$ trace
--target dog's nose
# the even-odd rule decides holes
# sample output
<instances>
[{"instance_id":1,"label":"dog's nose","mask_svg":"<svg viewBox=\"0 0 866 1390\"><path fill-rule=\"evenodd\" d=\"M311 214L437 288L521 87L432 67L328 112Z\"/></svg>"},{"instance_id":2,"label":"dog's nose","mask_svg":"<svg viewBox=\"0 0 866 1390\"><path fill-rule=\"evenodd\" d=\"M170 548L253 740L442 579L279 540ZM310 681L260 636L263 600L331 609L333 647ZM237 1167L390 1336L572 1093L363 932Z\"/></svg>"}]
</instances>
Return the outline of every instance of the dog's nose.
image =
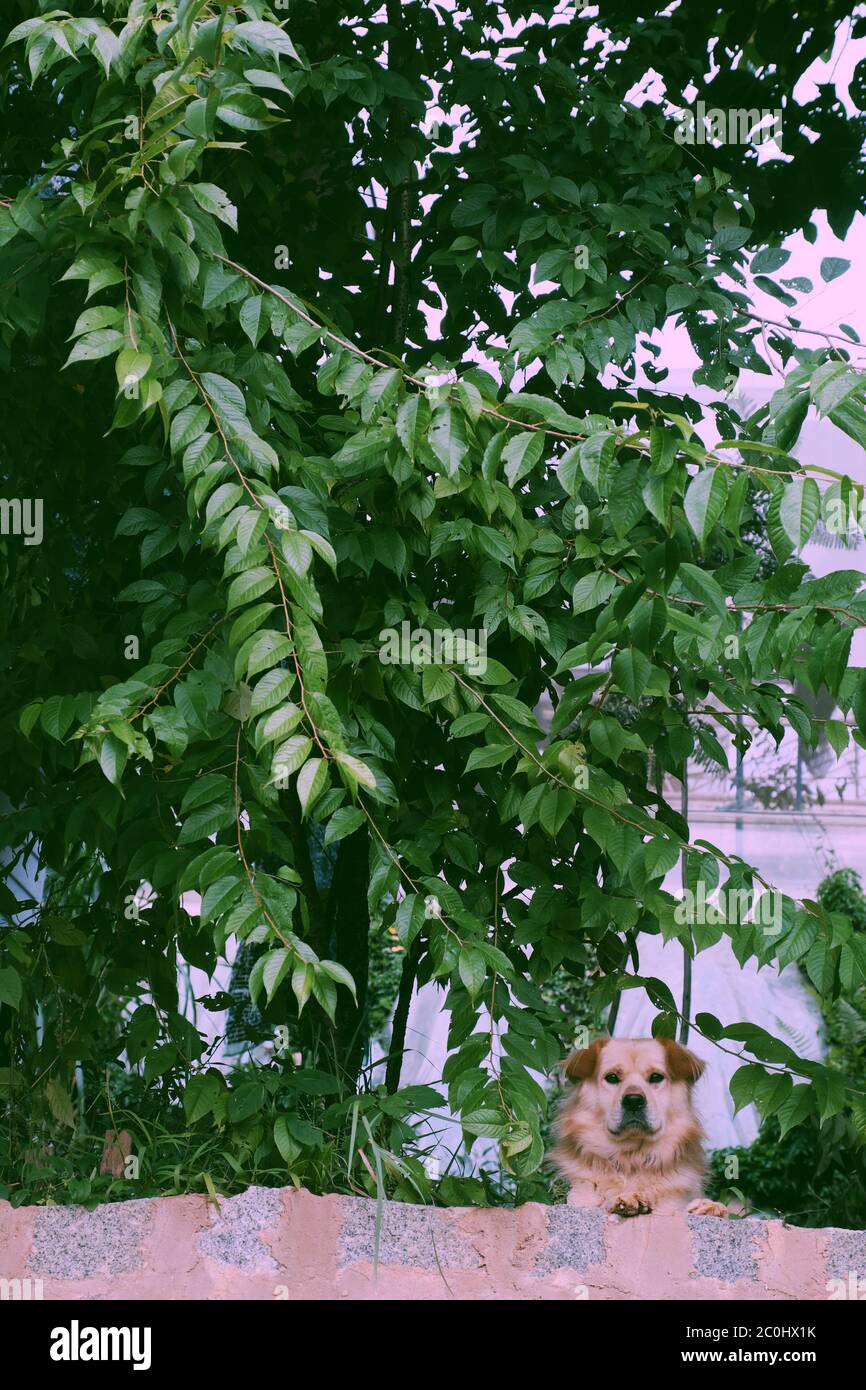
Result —
<instances>
[{"instance_id":1,"label":"dog's nose","mask_svg":"<svg viewBox=\"0 0 866 1390\"><path fill-rule=\"evenodd\" d=\"M646 1097L640 1092L634 1091L625 1093L622 1098L622 1107L624 1111L632 1113L637 1113L645 1109L646 1103Z\"/></svg>"}]
</instances>

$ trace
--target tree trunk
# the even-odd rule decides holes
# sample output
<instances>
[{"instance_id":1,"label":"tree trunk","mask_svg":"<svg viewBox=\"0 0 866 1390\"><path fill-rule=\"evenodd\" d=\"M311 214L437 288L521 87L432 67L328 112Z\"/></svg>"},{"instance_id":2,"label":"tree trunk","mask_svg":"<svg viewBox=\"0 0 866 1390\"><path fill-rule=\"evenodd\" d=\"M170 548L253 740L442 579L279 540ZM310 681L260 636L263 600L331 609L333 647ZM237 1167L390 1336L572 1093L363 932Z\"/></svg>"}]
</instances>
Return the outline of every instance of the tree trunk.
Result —
<instances>
[{"instance_id":1,"label":"tree trunk","mask_svg":"<svg viewBox=\"0 0 866 1390\"><path fill-rule=\"evenodd\" d=\"M357 992L357 1005L346 988L339 987L335 1035L338 1065L349 1086L354 1086L363 1063L367 1044L367 1004L369 965L369 915L367 903L368 863L368 833L365 825L341 842L329 898L329 911L334 958L352 974Z\"/></svg>"}]
</instances>

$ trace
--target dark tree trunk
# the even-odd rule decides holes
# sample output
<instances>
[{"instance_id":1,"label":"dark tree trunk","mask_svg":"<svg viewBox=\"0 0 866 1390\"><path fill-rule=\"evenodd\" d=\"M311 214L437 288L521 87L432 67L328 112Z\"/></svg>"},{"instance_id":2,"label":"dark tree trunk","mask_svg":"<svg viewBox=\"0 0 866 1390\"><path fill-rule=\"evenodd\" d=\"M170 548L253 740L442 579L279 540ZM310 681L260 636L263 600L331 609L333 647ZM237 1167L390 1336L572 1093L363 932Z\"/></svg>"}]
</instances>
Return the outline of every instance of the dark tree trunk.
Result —
<instances>
[{"instance_id":1,"label":"dark tree trunk","mask_svg":"<svg viewBox=\"0 0 866 1390\"><path fill-rule=\"evenodd\" d=\"M341 842L330 893L329 905L334 958L352 974L357 992L357 1006L348 990L339 986L335 1038L340 1069L350 1086L354 1086L363 1063L367 1042L367 1005L369 966L369 915L367 903L368 863L368 832L363 826Z\"/></svg>"},{"instance_id":2,"label":"dark tree trunk","mask_svg":"<svg viewBox=\"0 0 866 1390\"><path fill-rule=\"evenodd\" d=\"M411 249L411 229L413 206L413 183L414 167L407 148L410 122L400 97L393 97L388 120L388 134L402 175L388 188L387 231L393 241L390 247L383 247L382 266L387 276L386 264L389 259L393 265L394 279L390 291L390 313L386 345L395 356L402 357L405 351L410 311ZM414 51L414 40L404 24L400 0L387 0L387 22L393 33L388 42L388 65L391 70L405 75Z\"/></svg>"},{"instance_id":3,"label":"dark tree trunk","mask_svg":"<svg viewBox=\"0 0 866 1390\"><path fill-rule=\"evenodd\" d=\"M406 954L404 959L393 1022L388 1061L386 1067L386 1090L393 1095L399 1088L405 1042L406 1027L417 970L421 954L421 937L417 936Z\"/></svg>"}]
</instances>

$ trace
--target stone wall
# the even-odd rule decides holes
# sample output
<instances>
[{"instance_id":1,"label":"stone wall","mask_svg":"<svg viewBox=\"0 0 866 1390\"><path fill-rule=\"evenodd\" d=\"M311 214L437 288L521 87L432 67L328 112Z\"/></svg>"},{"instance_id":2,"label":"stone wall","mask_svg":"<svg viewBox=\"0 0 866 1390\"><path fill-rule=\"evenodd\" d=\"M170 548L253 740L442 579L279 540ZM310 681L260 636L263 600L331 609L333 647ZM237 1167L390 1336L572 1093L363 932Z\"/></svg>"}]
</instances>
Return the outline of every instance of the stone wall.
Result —
<instances>
[{"instance_id":1,"label":"stone wall","mask_svg":"<svg viewBox=\"0 0 866 1390\"><path fill-rule=\"evenodd\" d=\"M866 1279L866 1232L833 1229L807 1230L755 1219L732 1221L682 1215L617 1219L593 1210L528 1204L517 1209L436 1209L389 1203L383 1207L376 1272L374 1265L377 1205L373 1200L284 1189L254 1188L215 1204L204 1196L170 1197L105 1205L92 1211L60 1206L15 1209L0 1201L0 1280L30 1280L29 1295L51 1299L464 1299L828 1299L828 1281L836 1279L846 1288Z\"/></svg>"}]
</instances>

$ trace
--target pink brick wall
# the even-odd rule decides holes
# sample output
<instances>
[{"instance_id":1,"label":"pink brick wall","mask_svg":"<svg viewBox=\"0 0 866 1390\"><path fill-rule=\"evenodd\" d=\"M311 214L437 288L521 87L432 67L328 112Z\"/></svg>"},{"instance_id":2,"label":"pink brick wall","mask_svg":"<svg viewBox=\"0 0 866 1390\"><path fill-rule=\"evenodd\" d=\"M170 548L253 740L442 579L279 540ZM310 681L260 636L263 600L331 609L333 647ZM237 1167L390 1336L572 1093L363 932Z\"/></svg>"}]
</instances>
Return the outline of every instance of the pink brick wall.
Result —
<instances>
[{"instance_id":1,"label":"pink brick wall","mask_svg":"<svg viewBox=\"0 0 866 1390\"><path fill-rule=\"evenodd\" d=\"M219 1210L203 1195L115 1203L91 1211L70 1207L13 1208L0 1201L0 1280L22 1280L21 1292L50 1299L428 1299L668 1299L825 1300L866 1288L866 1232L838 1230L803 1230L768 1220L725 1221L706 1217L654 1216L620 1220L596 1211L528 1204L518 1209L435 1209L386 1203L375 1270L376 1203L365 1199L254 1187L239 1196L221 1199ZM15 1284L0 1287L0 1296L16 1296Z\"/></svg>"}]
</instances>

